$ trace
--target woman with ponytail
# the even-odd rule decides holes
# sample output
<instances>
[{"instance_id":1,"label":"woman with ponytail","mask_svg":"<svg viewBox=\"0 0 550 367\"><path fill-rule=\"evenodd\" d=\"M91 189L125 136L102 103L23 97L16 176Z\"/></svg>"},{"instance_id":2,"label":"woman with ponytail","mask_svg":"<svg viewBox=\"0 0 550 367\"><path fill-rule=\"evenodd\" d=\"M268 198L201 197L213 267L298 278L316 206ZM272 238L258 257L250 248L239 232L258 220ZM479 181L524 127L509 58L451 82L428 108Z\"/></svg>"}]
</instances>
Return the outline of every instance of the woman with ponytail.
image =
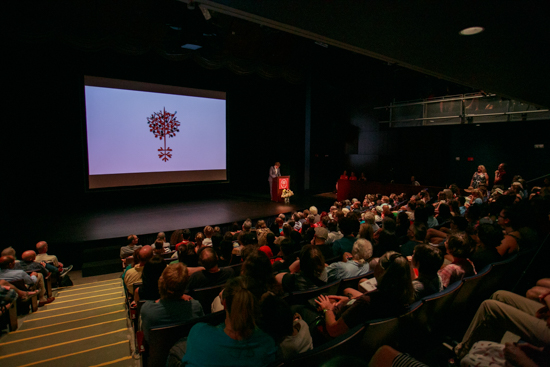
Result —
<instances>
[{"instance_id":1,"label":"woman with ponytail","mask_svg":"<svg viewBox=\"0 0 550 367\"><path fill-rule=\"evenodd\" d=\"M273 339L258 328L256 323L259 315L259 307L258 300L247 288L247 281L242 277L237 277L228 281L222 295L222 301L226 314L226 321L216 327L205 323L199 323L192 328L187 339L187 349L182 361L187 366L263 366L267 365L275 360L278 348Z\"/></svg>"}]
</instances>

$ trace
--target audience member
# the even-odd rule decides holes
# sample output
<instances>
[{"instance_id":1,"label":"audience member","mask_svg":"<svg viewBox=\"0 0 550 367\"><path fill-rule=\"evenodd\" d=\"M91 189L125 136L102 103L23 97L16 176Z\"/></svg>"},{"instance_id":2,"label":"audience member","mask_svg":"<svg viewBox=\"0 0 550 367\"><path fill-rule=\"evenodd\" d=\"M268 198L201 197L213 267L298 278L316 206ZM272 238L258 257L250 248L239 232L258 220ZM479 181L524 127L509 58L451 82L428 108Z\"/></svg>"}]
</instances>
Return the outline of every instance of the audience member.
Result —
<instances>
[{"instance_id":1,"label":"audience member","mask_svg":"<svg viewBox=\"0 0 550 367\"><path fill-rule=\"evenodd\" d=\"M451 234L444 244L447 251L453 258L452 263L441 269L438 273L442 281L443 287L447 287L451 284L462 279L464 277L468 277L476 274L475 266L469 258L472 252L472 241L465 232L456 232L458 233Z\"/></svg>"},{"instance_id":2,"label":"audience member","mask_svg":"<svg viewBox=\"0 0 550 367\"><path fill-rule=\"evenodd\" d=\"M190 276L186 292L189 293L196 289L214 286L223 284L235 274L232 268L220 268L218 265L218 257L213 248L205 247L198 252L199 260L199 265L203 266L205 270L195 272L195 273Z\"/></svg>"},{"instance_id":3,"label":"audience member","mask_svg":"<svg viewBox=\"0 0 550 367\"><path fill-rule=\"evenodd\" d=\"M11 256L2 256L0 259L0 279L10 283L17 282L23 282L28 290L38 290L39 303L38 306L41 307L54 301L55 297L47 297L43 274L33 272L29 275L23 270L14 269L15 263L15 259Z\"/></svg>"},{"instance_id":4,"label":"audience member","mask_svg":"<svg viewBox=\"0 0 550 367\"><path fill-rule=\"evenodd\" d=\"M411 270L408 259L397 252L388 252L382 256L374 271L374 275L377 280L377 290L365 294L350 288L344 290L345 296L319 296L317 303L324 314L326 330L330 336L335 337L341 335L350 329L370 319L382 318L401 315L414 298L414 291L411 276Z\"/></svg>"},{"instance_id":5,"label":"audience member","mask_svg":"<svg viewBox=\"0 0 550 367\"><path fill-rule=\"evenodd\" d=\"M299 262L299 272L291 274L292 273L283 273L277 274L276 279L283 286L283 290L288 293L313 289L321 286L326 285L327 275L325 265L325 260L320 250L314 245L305 245L300 253Z\"/></svg>"},{"instance_id":6,"label":"audience member","mask_svg":"<svg viewBox=\"0 0 550 367\"><path fill-rule=\"evenodd\" d=\"M344 253L342 260L331 264L327 267L328 282L332 282L338 280L363 275L369 272L370 269L369 264L373 254L373 248L371 242L366 239L360 238L353 243L352 253ZM366 226L370 229L370 226Z\"/></svg>"},{"instance_id":7,"label":"audience member","mask_svg":"<svg viewBox=\"0 0 550 367\"><path fill-rule=\"evenodd\" d=\"M256 297L247 289L248 285L242 277L232 278L226 285L222 297L222 302L226 312L226 322L216 327L205 323L197 323L191 330L187 339L187 349L182 361L186 366L224 366L233 365L254 367L267 365L276 359L278 348L273 339L257 327L257 316L259 312L259 306Z\"/></svg>"},{"instance_id":8,"label":"audience member","mask_svg":"<svg viewBox=\"0 0 550 367\"><path fill-rule=\"evenodd\" d=\"M136 235L132 234L127 237L127 245L122 247L121 246L120 255L121 259L123 259L127 257L132 256L135 250L140 248L143 246L138 245L138 238Z\"/></svg>"},{"instance_id":9,"label":"audience member","mask_svg":"<svg viewBox=\"0 0 550 367\"><path fill-rule=\"evenodd\" d=\"M353 243L356 241L356 237L359 231L360 226L358 221L352 218L344 217L339 222L339 226L340 230L344 236L340 239L335 241L332 246L333 254L336 257L340 257L346 252L351 252L353 247Z\"/></svg>"},{"instance_id":10,"label":"audience member","mask_svg":"<svg viewBox=\"0 0 550 367\"><path fill-rule=\"evenodd\" d=\"M166 267L162 273L158 280L158 289L160 296L160 300L156 302L151 300L145 302L141 308L140 315L145 340L149 340L149 331L153 328L159 326L167 326L185 323L190 320L204 315L202 307L199 302L184 294L187 284L189 278L186 265L178 263Z\"/></svg>"},{"instance_id":11,"label":"audience member","mask_svg":"<svg viewBox=\"0 0 550 367\"><path fill-rule=\"evenodd\" d=\"M414 248L414 252L412 258L412 266L418 270L418 277L412 282L415 293L415 302L425 297L443 290L443 285L440 277L438 273L443 263L443 257L440 250L436 247L425 244L419 244Z\"/></svg>"},{"instance_id":12,"label":"audience member","mask_svg":"<svg viewBox=\"0 0 550 367\"><path fill-rule=\"evenodd\" d=\"M153 250L151 246L147 245L142 247L139 251L140 262L131 269L126 272L124 279L125 286L129 294L133 295L134 291L133 284L142 281L142 273L145 265L153 256Z\"/></svg>"},{"instance_id":13,"label":"audience member","mask_svg":"<svg viewBox=\"0 0 550 367\"><path fill-rule=\"evenodd\" d=\"M494 224L480 224L477 228L477 235L472 238L476 240L476 247L474 252L471 257L471 259L474 264L476 269L480 270L486 267L487 265L501 261L502 257L498 252L496 248L500 245L504 237L501 226Z\"/></svg>"},{"instance_id":14,"label":"audience member","mask_svg":"<svg viewBox=\"0 0 550 367\"><path fill-rule=\"evenodd\" d=\"M178 250L179 246L184 245L192 244L193 243L189 240L191 236L191 233L189 229L183 229L181 234L183 239L181 239L183 240L175 245L175 249Z\"/></svg>"},{"instance_id":15,"label":"audience member","mask_svg":"<svg viewBox=\"0 0 550 367\"><path fill-rule=\"evenodd\" d=\"M420 244L425 243L426 238L427 230L426 226L422 223L416 223L411 224L409 230L407 234L409 239L410 240L401 246L400 253L405 256L411 256L413 253L416 246Z\"/></svg>"}]
</instances>

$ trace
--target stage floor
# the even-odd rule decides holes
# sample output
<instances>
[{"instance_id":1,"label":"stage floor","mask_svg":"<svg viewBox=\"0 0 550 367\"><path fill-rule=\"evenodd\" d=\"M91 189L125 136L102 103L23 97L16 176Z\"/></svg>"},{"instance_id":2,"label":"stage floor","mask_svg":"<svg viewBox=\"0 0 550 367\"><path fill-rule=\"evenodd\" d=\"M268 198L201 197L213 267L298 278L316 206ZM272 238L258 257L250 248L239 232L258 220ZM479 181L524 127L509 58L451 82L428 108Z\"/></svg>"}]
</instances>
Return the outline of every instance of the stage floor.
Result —
<instances>
[{"instance_id":1,"label":"stage floor","mask_svg":"<svg viewBox=\"0 0 550 367\"><path fill-rule=\"evenodd\" d=\"M328 210L334 199L333 195L328 194L310 195L296 195L292 197L289 205L271 202L269 196L250 193L232 193L230 194L217 194L207 198L155 204L141 204L137 203L131 206L121 207L114 205L100 209L69 211L50 216L46 214L38 217L30 218L33 236L39 234L40 238L50 243L76 243L124 237L130 234L145 235L162 231L169 232L177 229L190 228L199 228L208 225L221 225L234 222L243 222L247 217L254 220L305 209L312 205L316 205L320 211Z\"/></svg>"}]
</instances>

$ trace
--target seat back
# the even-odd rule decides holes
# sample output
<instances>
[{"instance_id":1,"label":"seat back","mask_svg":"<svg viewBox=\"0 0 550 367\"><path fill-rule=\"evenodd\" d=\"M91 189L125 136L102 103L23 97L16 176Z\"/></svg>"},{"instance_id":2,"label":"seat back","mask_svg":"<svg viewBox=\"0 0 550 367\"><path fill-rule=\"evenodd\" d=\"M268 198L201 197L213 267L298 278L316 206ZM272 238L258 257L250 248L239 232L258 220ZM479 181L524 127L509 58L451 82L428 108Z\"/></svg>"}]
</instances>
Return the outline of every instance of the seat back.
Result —
<instances>
[{"instance_id":1,"label":"seat back","mask_svg":"<svg viewBox=\"0 0 550 367\"><path fill-rule=\"evenodd\" d=\"M446 318L451 304L462 286L462 281L457 281L446 288L445 290L423 298L422 301L423 304L419 312L416 314L415 319L419 326L423 328L428 332L432 332L436 330L438 326L442 325L441 321Z\"/></svg>"},{"instance_id":2,"label":"seat back","mask_svg":"<svg viewBox=\"0 0 550 367\"><path fill-rule=\"evenodd\" d=\"M398 316L393 318L390 318L374 320L366 323L366 328L358 348L361 352L361 357L368 361L373 356L377 349L383 345L389 345L397 348L399 329L399 320Z\"/></svg>"},{"instance_id":3,"label":"seat back","mask_svg":"<svg viewBox=\"0 0 550 367\"><path fill-rule=\"evenodd\" d=\"M226 285L224 284L211 287L196 289L192 291L190 295L195 299L201 303L203 310L205 314L211 314L211 305L214 300L219 294L224 287Z\"/></svg>"},{"instance_id":4,"label":"seat back","mask_svg":"<svg viewBox=\"0 0 550 367\"><path fill-rule=\"evenodd\" d=\"M480 304L475 301L479 298L476 295L477 289L480 284L488 275L492 268L491 265L488 265L482 269L475 275L469 277L463 278L461 286L451 305L451 314L455 315L459 315L465 319L471 320L472 310L475 312Z\"/></svg>"},{"instance_id":5,"label":"seat back","mask_svg":"<svg viewBox=\"0 0 550 367\"><path fill-rule=\"evenodd\" d=\"M223 268L228 268L233 270L235 275L234 276L236 277L241 275L242 262L232 265L230 265Z\"/></svg>"},{"instance_id":6,"label":"seat back","mask_svg":"<svg viewBox=\"0 0 550 367\"><path fill-rule=\"evenodd\" d=\"M491 270L484 278L483 282L480 282L476 291L475 298L476 304L490 297L496 290L509 290L513 285L509 276L515 264L518 255L515 255L510 258L497 263L491 264Z\"/></svg>"},{"instance_id":7,"label":"seat back","mask_svg":"<svg viewBox=\"0 0 550 367\"><path fill-rule=\"evenodd\" d=\"M180 339L188 336L191 329L194 325L200 322L209 323L215 325L219 324L225 320L225 311L221 311L209 315L192 320L184 324L163 327L153 328L149 331L149 341L145 344L146 351L144 354L144 366L153 367L164 367L171 348Z\"/></svg>"},{"instance_id":8,"label":"seat back","mask_svg":"<svg viewBox=\"0 0 550 367\"><path fill-rule=\"evenodd\" d=\"M355 350L365 332L366 326L362 325L358 325L350 330L346 333L334 339L307 352L302 353L290 359L284 363L285 367L317 366L336 356L346 355Z\"/></svg>"},{"instance_id":9,"label":"seat back","mask_svg":"<svg viewBox=\"0 0 550 367\"><path fill-rule=\"evenodd\" d=\"M164 259L168 259L171 258L174 253L176 253L176 252L174 249L173 251L162 253L162 255L161 255Z\"/></svg>"},{"instance_id":10,"label":"seat back","mask_svg":"<svg viewBox=\"0 0 550 367\"><path fill-rule=\"evenodd\" d=\"M339 287L341 281L339 280L326 285L310 290L304 291L294 292L289 295L286 300L289 305L304 305L311 299L317 298L320 294L329 295L333 295L337 294Z\"/></svg>"}]
</instances>

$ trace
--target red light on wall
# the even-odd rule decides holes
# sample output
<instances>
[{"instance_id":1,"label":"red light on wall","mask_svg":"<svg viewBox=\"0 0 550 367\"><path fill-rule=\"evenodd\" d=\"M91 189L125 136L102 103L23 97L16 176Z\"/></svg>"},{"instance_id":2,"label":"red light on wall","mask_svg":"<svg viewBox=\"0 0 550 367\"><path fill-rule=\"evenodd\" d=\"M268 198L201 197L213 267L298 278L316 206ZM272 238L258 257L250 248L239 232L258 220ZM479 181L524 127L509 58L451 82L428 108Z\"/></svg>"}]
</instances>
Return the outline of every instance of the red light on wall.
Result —
<instances>
[{"instance_id":1,"label":"red light on wall","mask_svg":"<svg viewBox=\"0 0 550 367\"><path fill-rule=\"evenodd\" d=\"M473 162L474 160L474 158L472 157L468 157L467 160L469 162Z\"/></svg>"}]
</instances>

